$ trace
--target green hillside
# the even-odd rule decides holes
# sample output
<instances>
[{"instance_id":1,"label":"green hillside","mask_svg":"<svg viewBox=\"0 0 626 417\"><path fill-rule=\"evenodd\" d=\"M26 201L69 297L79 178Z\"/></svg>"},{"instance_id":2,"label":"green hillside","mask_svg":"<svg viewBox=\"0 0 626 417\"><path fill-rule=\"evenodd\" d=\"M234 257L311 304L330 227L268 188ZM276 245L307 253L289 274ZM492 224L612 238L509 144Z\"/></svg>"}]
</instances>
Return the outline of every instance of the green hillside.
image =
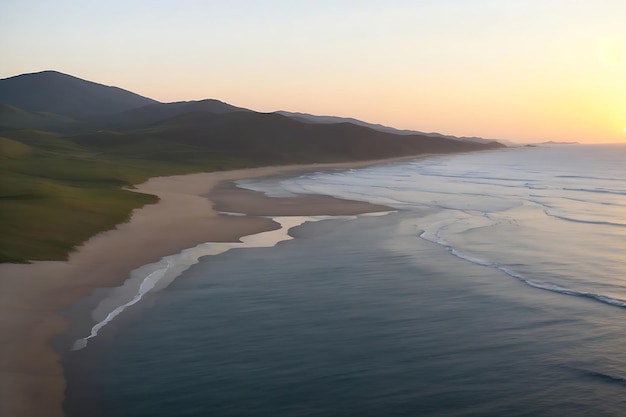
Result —
<instances>
[{"instance_id":1,"label":"green hillside","mask_svg":"<svg viewBox=\"0 0 626 417\"><path fill-rule=\"evenodd\" d=\"M36 112L24 110L7 104L0 104L0 128L24 129L24 128L41 130L64 131L69 131L79 127L79 123L74 119L56 114L43 112Z\"/></svg>"},{"instance_id":2,"label":"green hillside","mask_svg":"<svg viewBox=\"0 0 626 417\"><path fill-rule=\"evenodd\" d=\"M128 191L121 188L145 181L152 176L168 175L236 168L248 166L249 162L212 154L195 155L191 150L180 150L180 154L169 158L159 158L158 146L147 144L135 146L137 155L123 153L116 156L115 151L103 155L98 149L79 145L55 135L36 131L6 131L0 132L0 208L0 262L22 262L28 260L46 260L65 259L70 250L95 234L112 228L116 225L127 220L132 210L157 201L156 197Z\"/></svg>"},{"instance_id":3,"label":"green hillside","mask_svg":"<svg viewBox=\"0 0 626 417\"><path fill-rule=\"evenodd\" d=\"M498 143L475 143L416 135L398 135L351 123L317 124L307 123L275 113L265 114L239 108L214 100L162 104L126 91L89 82L54 72L45 72L0 80L0 239L0 262L17 262L65 259L71 250L94 235L128 219L133 209L158 201L156 197L124 190L151 177L269 165L367 160L427 153L465 152L503 147ZM93 112L87 121L67 116L67 112L81 107L80 98L86 99L84 111ZM3 95L26 104L27 110L1 100ZM65 110L60 114L33 110L43 104L48 108ZM72 87L71 93L63 94L63 88ZM118 113L112 111L116 103L120 105Z\"/></svg>"}]
</instances>

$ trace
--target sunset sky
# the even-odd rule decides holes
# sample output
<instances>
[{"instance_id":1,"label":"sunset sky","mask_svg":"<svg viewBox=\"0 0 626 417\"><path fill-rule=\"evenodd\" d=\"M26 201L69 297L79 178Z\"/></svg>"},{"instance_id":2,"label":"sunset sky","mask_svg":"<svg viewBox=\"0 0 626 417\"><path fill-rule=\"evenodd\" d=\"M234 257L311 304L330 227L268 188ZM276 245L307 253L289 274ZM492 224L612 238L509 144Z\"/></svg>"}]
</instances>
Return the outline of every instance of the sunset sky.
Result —
<instances>
[{"instance_id":1,"label":"sunset sky","mask_svg":"<svg viewBox=\"0 0 626 417\"><path fill-rule=\"evenodd\" d=\"M350 117L400 128L527 142L547 141L626 142L626 0L416 0L412 1L328 0L302 1L256 0L202 1L198 0L152 1L4 0L0 2L0 78L51 69L100 83L118 86L161 101L173 101L215 98L235 105L265 112L283 110Z\"/></svg>"}]
</instances>

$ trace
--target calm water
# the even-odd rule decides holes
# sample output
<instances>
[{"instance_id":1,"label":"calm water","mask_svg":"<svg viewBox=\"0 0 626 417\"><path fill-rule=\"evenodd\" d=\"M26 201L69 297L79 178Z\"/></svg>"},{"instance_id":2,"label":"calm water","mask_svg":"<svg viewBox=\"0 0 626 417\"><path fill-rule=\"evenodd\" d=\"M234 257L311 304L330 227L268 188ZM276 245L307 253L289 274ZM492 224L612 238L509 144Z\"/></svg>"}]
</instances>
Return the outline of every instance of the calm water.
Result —
<instances>
[{"instance_id":1,"label":"calm water","mask_svg":"<svg viewBox=\"0 0 626 417\"><path fill-rule=\"evenodd\" d=\"M110 290L107 304L94 310L95 323L105 323L84 349L66 354L69 381L68 412L72 416L440 416L623 416L626 412L626 255L626 146L569 146L549 148L530 148L438 157L357 170L316 173L296 178L244 181L239 185L273 194L320 193L387 204L399 210L385 216L318 220L290 228L294 241L275 235L237 247L206 245L138 271L126 300ZM117 304L127 305L121 314L110 316ZM306 219L293 219L286 229Z\"/></svg>"}]
</instances>

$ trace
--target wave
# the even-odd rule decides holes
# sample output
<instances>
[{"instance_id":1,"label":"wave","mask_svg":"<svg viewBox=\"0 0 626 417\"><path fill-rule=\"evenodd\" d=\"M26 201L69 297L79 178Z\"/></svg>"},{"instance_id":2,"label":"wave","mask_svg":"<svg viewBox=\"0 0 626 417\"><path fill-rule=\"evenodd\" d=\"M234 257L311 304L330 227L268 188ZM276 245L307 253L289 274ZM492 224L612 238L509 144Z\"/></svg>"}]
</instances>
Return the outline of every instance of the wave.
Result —
<instances>
[{"instance_id":1,"label":"wave","mask_svg":"<svg viewBox=\"0 0 626 417\"><path fill-rule=\"evenodd\" d=\"M293 239L287 232L292 228L307 222L324 220L330 218L342 218L351 216L313 216L309 217L300 216L296 217L276 217L272 219L281 225L279 229L241 237L240 242L228 243L218 243L212 242L204 243L182 251L178 254L168 256L163 258L159 262L141 267L151 269L156 268L145 277L131 300L116 307L107 314L105 318L93 326L90 333L87 337L76 340L73 345L72 350L79 350L86 347L89 339L96 337L99 331L128 308L138 303L148 293L156 289L163 289L190 267L198 262L201 257L221 254L231 249L253 247L272 247L282 241ZM123 293L124 284L116 289ZM117 295L114 290L113 297Z\"/></svg>"},{"instance_id":2,"label":"wave","mask_svg":"<svg viewBox=\"0 0 626 417\"><path fill-rule=\"evenodd\" d=\"M626 227L626 223L613 222L604 220L596 220L576 218L569 216L555 214L549 210L559 210L559 208L548 203L547 202L538 200L537 198L544 198L544 196L534 195L529 195L529 199L528 201L543 208L543 211L546 216L569 222L587 224L620 227ZM596 202L590 202L583 200L565 198L561 197L562 199L591 204L600 204L610 206L624 206L619 204Z\"/></svg>"},{"instance_id":3,"label":"wave","mask_svg":"<svg viewBox=\"0 0 626 417\"><path fill-rule=\"evenodd\" d=\"M593 371L585 371L585 375L603 380L604 382L613 383L626 386L626 378L620 376L616 376L601 372Z\"/></svg>"},{"instance_id":4,"label":"wave","mask_svg":"<svg viewBox=\"0 0 626 417\"><path fill-rule=\"evenodd\" d=\"M566 295L587 298L613 306L626 308L626 300L616 298L601 294L571 289L555 284L532 280L500 264L487 260L468 255L449 245L436 233L434 237L430 237L426 231L421 231L419 237L423 239L439 245L456 257L467 261L477 265L496 269L517 280L531 287Z\"/></svg>"},{"instance_id":5,"label":"wave","mask_svg":"<svg viewBox=\"0 0 626 417\"><path fill-rule=\"evenodd\" d=\"M314 222L331 219L354 219L361 216L381 216L389 214L394 211L384 211L386 212L368 213L357 216L296 216L274 217L271 218L282 226L278 229L240 237L240 242L225 243L213 242L203 243L192 248L186 249L177 254L164 257L157 263L146 265L133 272L145 269L154 269L142 281L131 300L116 307L107 314L105 318L93 326L90 333L87 337L76 340L73 345L71 351L81 350L87 346L88 340L96 337L99 331L128 308L138 303L149 292L165 288L191 266L199 262L201 257L219 255L232 249L245 248L257 248L274 247L280 242L294 239L289 234L290 230L307 222ZM120 290L124 293L125 284L113 290L115 299L117 299L115 290ZM238 213L228 213L232 215L238 215Z\"/></svg>"},{"instance_id":6,"label":"wave","mask_svg":"<svg viewBox=\"0 0 626 417\"><path fill-rule=\"evenodd\" d=\"M568 197L561 197L561 199L572 201L580 202L583 203L600 205L607 206L611 206L626 207L626 205L612 202L604 201L598 201L583 199L579 199ZM544 196L535 196L538 197L546 197Z\"/></svg>"},{"instance_id":7,"label":"wave","mask_svg":"<svg viewBox=\"0 0 626 417\"><path fill-rule=\"evenodd\" d=\"M595 193L611 194L616 195L626 195L626 191L622 190L614 190L602 188L587 189L585 188L568 188L564 187L563 190L568 191L584 192Z\"/></svg>"},{"instance_id":8,"label":"wave","mask_svg":"<svg viewBox=\"0 0 626 417\"><path fill-rule=\"evenodd\" d=\"M360 191L352 184L344 184L334 183L333 186L345 187L337 189L324 189L318 184L314 184L320 189L302 184L297 184L298 188L286 185L285 191L293 194L291 195L330 195L337 198L348 199L392 206L396 208L400 206L412 206L416 204L413 200L401 200L397 194L401 194L403 190L391 187L369 185L367 189ZM380 190L384 190L396 195L391 196L383 193L373 193L371 189Z\"/></svg>"},{"instance_id":9,"label":"wave","mask_svg":"<svg viewBox=\"0 0 626 417\"><path fill-rule=\"evenodd\" d=\"M543 211L547 216L570 222L587 224L598 225L612 226L619 227L626 227L626 224L606 221L599 221L579 219L553 214L546 210Z\"/></svg>"},{"instance_id":10,"label":"wave","mask_svg":"<svg viewBox=\"0 0 626 417\"><path fill-rule=\"evenodd\" d=\"M547 199L552 200L562 200L573 201L578 203L582 203L593 206L594 205L611 206L626 207L626 205L618 203L606 201L600 201L592 199L577 198L562 196L555 197L554 195L538 194L529 193L528 196L530 198ZM535 200L529 200L538 204L542 204L547 206L547 204L539 202Z\"/></svg>"},{"instance_id":11,"label":"wave","mask_svg":"<svg viewBox=\"0 0 626 417\"><path fill-rule=\"evenodd\" d=\"M84 338L76 340L71 350L79 350L86 347L89 339L96 337L99 331L127 308L139 302L145 294L152 290L160 279L164 276L172 265L169 261L166 261L168 265L163 268L157 270L149 274L142 282L137 293L131 301L117 307L106 316L106 318L92 327L90 335Z\"/></svg>"},{"instance_id":12,"label":"wave","mask_svg":"<svg viewBox=\"0 0 626 417\"><path fill-rule=\"evenodd\" d=\"M443 209L500 212L522 205L520 201L512 201L501 196L486 193L476 192L447 191L422 188L417 192L409 187L395 187L373 184L368 185L333 182L335 183L298 184L298 188L289 185L285 186L286 192L298 194L330 195L339 198L348 199L386 205L398 208L430 207ZM434 198L442 196L448 197L447 204ZM467 204L475 204L479 202L482 206L467 208Z\"/></svg>"},{"instance_id":13,"label":"wave","mask_svg":"<svg viewBox=\"0 0 626 417\"><path fill-rule=\"evenodd\" d=\"M533 179L516 178L506 177L500 177L486 176L482 173L472 172L465 173L457 175L449 174L438 173L434 172L423 171L418 174L425 176L433 177L450 178L457 178L467 180L470 182L472 182L468 180L478 180L497 181L518 182L522 182L526 183L534 181ZM490 182L485 184L491 184Z\"/></svg>"},{"instance_id":14,"label":"wave","mask_svg":"<svg viewBox=\"0 0 626 417\"><path fill-rule=\"evenodd\" d=\"M626 308L626 300L619 299L610 297L605 295L582 291L575 290L563 287L555 284L547 283L525 279L520 279L530 286L541 289L568 295L588 298L614 306Z\"/></svg>"},{"instance_id":15,"label":"wave","mask_svg":"<svg viewBox=\"0 0 626 417\"><path fill-rule=\"evenodd\" d=\"M534 185L529 183L525 183L524 186L526 188L530 190L550 190L550 188L546 186L542 185Z\"/></svg>"},{"instance_id":16,"label":"wave","mask_svg":"<svg viewBox=\"0 0 626 417\"><path fill-rule=\"evenodd\" d=\"M558 175L554 177L557 178L578 179L588 179L592 180L609 181L614 181L621 182L626 181L626 179L622 178L599 177L591 176L568 175Z\"/></svg>"}]
</instances>

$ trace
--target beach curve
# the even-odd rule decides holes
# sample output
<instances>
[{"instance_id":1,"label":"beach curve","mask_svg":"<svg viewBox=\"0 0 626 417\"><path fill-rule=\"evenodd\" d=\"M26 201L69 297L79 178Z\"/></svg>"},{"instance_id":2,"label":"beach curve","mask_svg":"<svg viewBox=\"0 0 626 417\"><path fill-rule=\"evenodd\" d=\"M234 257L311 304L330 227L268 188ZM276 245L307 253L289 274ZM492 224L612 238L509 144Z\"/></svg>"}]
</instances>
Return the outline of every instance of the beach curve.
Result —
<instances>
[{"instance_id":1,"label":"beach curve","mask_svg":"<svg viewBox=\"0 0 626 417\"><path fill-rule=\"evenodd\" d=\"M66 385L59 355L50 345L50 339L68 329L68 321L60 313L97 288L118 286L126 280L132 270L204 242L237 242L241 237L279 228L278 224L263 216L286 215L312 216L317 215L347 215L389 210L388 207L318 195L283 198L273 198L254 191L239 189L228 183L240 179L279 175L290 175L321 170L355 168L391 161L380 160L360 162L267 167L153 178L135 187L134 191L156 195L161 201L134 211L129 221L91 238L69 255L68 261L40 261L29 264L0 264L0 396L0 416L22 417L33 416L63 416L63 403ZM247 216L226 216L218 211L243 213ZM393 160L417 159L413 156Z\"/></svg>"}]
</instances>

